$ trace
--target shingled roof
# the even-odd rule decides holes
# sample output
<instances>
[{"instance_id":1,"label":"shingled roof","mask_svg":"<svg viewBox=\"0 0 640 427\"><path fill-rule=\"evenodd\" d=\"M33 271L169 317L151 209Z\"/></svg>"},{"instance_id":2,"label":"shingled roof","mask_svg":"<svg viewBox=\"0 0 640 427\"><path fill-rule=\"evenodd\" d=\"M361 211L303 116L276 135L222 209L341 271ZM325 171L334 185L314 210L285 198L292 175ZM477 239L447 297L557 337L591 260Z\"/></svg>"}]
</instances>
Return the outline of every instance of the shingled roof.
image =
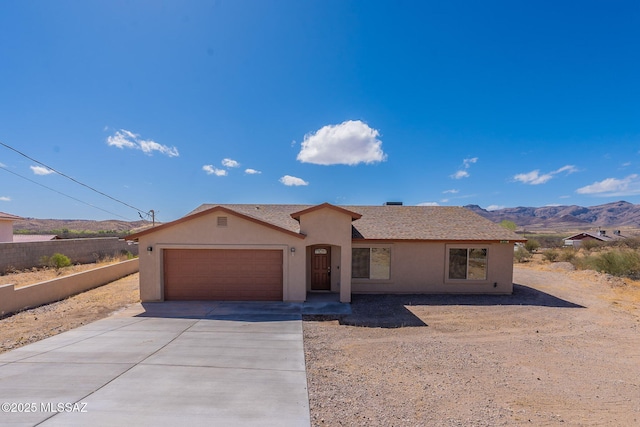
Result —
<instances>
[{"instance_id":1,"label":"shingled roof","mask_svg":"<svg viewBox=\"0 0 640 427\"><path fill-rule=\"evenodd\" d=\"M353 220L352 237L356 239L379 240L424 240L447 241L525 241L522 237L494 223L463 207L425 206L338 206L342 209L362 216ZM296 233L300 233L300 223L290 215L315 207L315 205L238 204L203 204L185 217L219 206Z\"/></svg>"},{"instance_id":2,"label":"shingled roof","mask_svg":"<svg viewBox=\"0 0 640 427\"><path fill-rule=\"evenodd\" d=\"M21 217L14 215L2 212L0 212L0 219L5 220L18 220L22 219Z\"/></svg>"}]
</instances>

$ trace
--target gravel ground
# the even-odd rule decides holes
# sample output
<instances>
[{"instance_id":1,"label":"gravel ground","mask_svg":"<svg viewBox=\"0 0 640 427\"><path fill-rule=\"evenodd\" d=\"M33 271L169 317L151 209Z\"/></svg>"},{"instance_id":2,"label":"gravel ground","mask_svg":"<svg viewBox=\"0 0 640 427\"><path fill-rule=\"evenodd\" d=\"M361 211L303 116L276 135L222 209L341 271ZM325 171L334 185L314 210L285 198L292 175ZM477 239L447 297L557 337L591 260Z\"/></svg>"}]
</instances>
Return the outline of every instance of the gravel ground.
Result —
<instances>
[{"instance_id":1,"label":"gravel ground","mask_svg":"<svg viewBox=\"0 0 640 427\"><path fill-rule=\"evenodd\" d=\"M111 313L139 301L139 274L137 273L108 284L79 294L60 301L20 312L0 319L0 353L37 341L106 317Z\"/></svg>"},{"instance_id":2,"label":"gravel ground","mask_svg":"<svg viewBox=\"0 0 640 427\"><path fill-rule=\"evenodd\" d=\"M354 296L353 315L337 321L304 321L305 348L312 424L316 426L516 426L520 425L567 426L640 426L640 287L635 283L588 271L573 271L570 265L557 263L544 269L515 266L515 290L513 296ZM53 304L22 312L0 320L0 352L21 346L98 319L139 300L138 278L137 274Z\"/></svg>"},{"instance_id":3,"label":"gravel ground","mask_svg":"<svg viewBox=\"0 0 640 427\"><path fill-rule=\"evenodd\" d=\"M352 306L354 314L339 321L308 321L304 323L305 347L312 422L314 426L364 425L375 426L509 426L517 425L614 426L640 425L640 288L619 279L593 272L570 272L560 266L551 271L516 266L515 271L516 286L513 296L355 296Z\"/></svg>"}]
</instances>

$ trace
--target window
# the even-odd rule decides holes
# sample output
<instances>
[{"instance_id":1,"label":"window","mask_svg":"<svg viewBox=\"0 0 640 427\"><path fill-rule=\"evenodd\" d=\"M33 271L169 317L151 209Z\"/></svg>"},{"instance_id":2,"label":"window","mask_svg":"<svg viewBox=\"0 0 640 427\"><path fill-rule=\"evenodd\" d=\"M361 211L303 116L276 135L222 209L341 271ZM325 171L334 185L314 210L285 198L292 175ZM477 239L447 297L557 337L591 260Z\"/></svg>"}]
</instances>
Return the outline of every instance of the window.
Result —
<instances>
[{"instance_id":1,"label":"window","mask_svg":"<svg viewBox=\"0 0 640 427\"><path fill-rule=\"evenodd\" d=\"M454 280L487 280L487 248L449 248L448 273L448 278Z\"/></svg>"},{"instance_id":2,"label":"window","mask_svg":"<svg viewBox=\"0 0 640 427\"><path fill-rule=\"evenodd\" d=\"M352 248L352 278L380 280L390 280L390 248L372 247L374 248Z\"/></svg>"}]
</instances>

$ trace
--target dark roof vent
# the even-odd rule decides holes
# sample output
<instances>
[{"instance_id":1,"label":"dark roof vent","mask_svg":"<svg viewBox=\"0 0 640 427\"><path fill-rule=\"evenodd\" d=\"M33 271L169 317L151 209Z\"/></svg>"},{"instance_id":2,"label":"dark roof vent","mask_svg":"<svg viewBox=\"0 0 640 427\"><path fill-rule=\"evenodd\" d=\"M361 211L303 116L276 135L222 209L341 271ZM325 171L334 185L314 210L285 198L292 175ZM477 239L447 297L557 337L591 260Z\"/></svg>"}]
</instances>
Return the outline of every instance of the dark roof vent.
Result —
<instances>
[{"instance_id":1,"label":"dark roof vent","mask_svg":"<svg viewBox=\"0 0 640 427\"><path fill-rule=\"evenodd\" d=\"M403 204L403 202L393 201L388 201L390 202L385 202L384 206L402 206Z\"/></svg>"}]
</instances>

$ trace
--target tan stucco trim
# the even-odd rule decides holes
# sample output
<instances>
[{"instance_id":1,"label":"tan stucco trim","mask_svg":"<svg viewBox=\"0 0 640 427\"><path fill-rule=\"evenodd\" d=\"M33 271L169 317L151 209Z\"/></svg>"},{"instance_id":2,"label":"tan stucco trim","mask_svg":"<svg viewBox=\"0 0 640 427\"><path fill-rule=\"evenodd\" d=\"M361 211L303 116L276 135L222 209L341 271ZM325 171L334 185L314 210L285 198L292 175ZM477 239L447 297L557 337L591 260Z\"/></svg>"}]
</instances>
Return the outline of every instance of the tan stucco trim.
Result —
<instances>
[{"instance_id":1,"label":"tan stucco trim","mask_svg":"<svg viewBox=\"0 0 640 427\"><path fill-rule=\"evenodd\" d=\"M302 215L321 209L328 208L342 213L350 216L352 220L356 220L361 218L362 216L361 214L345 209L341 207L330 204L325 202L319 205L313 206L298 212L295 212L290 215L293 219L299 220Z\"/></svg>"},{"instance_id":2,"label":"tan stucco trim","mask_svg":"<svg viewBox=\"0 0 640 427\"><path fill-rule=\"evenodd\" d=\"M264 226L302 239L306 237L304 234L294 232L275 225L232 210L222 206L215 206L207 210L183 217L177 220L154 227L130 235L124 238L127 240L137 240L141 237L185 222L220 211L227 213Z\"/></svg>"}]
</instances>

